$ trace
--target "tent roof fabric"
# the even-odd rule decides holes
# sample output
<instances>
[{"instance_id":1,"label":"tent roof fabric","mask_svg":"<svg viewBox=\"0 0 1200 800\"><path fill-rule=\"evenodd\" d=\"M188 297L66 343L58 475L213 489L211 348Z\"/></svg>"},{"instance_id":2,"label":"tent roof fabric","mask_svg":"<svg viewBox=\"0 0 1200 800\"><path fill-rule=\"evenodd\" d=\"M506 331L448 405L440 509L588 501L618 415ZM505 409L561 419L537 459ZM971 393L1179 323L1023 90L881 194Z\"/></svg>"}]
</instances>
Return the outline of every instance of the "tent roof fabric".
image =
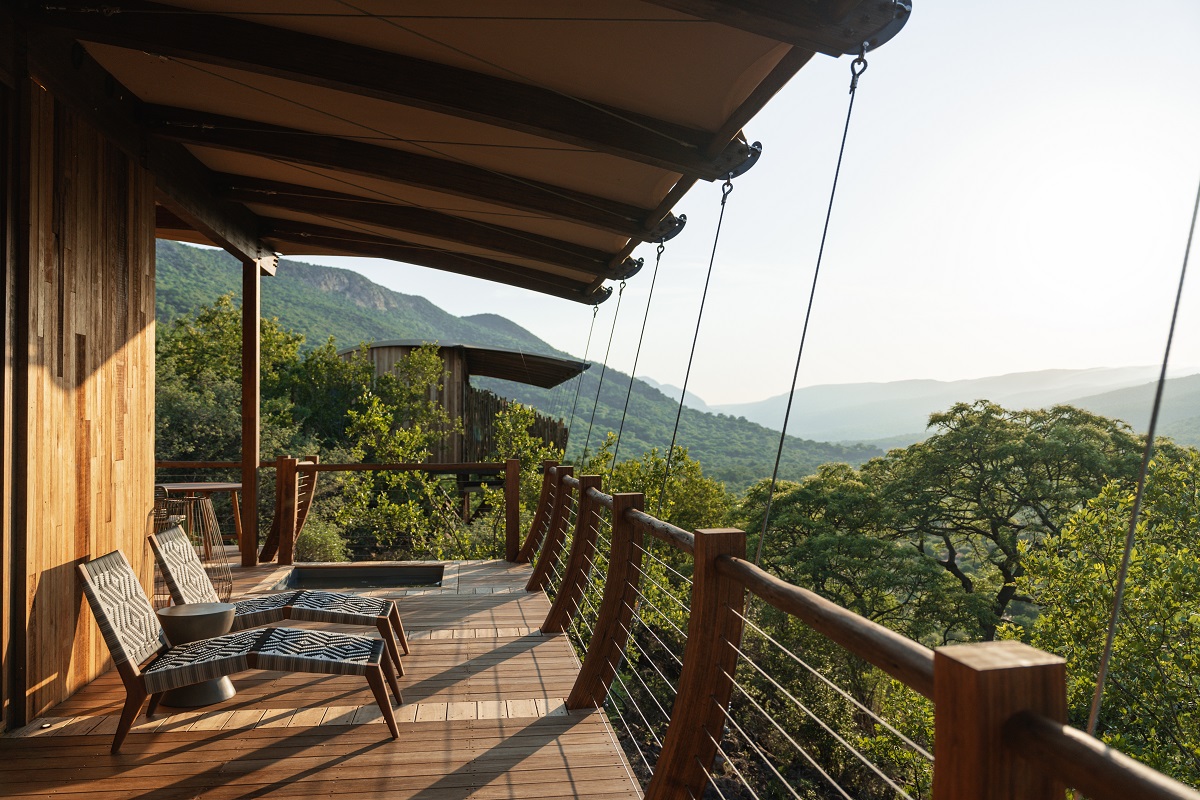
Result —
<instances>
[{"instance_id":1,"label":"tent roof fabric","mask_svg":"<svg viewBox=\"0 0 1200 800\"><path fill-rule=\"evenodd\" d=\"M604 283L629 277L639 266L629 256L638 244L667 236L678 225L670 210L697 180L719 180L751 156L742 128L816 52L839 54L890 39L909 16L909 4L900 0L766 0L753 4L721 0L482 0L389 2L381 0L174 0L170 4L108 1L49 6L33 12L36 29L72 43L71 64L94 63L127 102L146 136L172 146L215 202L249 226L265 250L288 255L340 255L381 257L506 283L586 303L600 302L610 294ZM165 196L160 236L213 244L204 227L188 219L188 205Z\"/></svg>"}]
</instances>

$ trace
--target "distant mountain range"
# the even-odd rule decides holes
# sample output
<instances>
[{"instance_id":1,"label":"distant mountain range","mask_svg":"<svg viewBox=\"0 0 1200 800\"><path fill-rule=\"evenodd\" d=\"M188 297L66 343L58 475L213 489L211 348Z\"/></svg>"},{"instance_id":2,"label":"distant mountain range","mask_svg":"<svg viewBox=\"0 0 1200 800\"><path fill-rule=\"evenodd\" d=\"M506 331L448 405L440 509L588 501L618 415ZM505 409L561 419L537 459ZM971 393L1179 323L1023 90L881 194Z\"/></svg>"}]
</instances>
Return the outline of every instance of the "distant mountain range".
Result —
<instances>
[{"instance_id":1,"label":"distant mountain range","mask_svg":"<svg viewBox=\"0 0 1200 800\"><path fill-rule=\"evenodd\" d=\"M508 319L492 313L457 318L423 298L391 291L352 271L283 260L275 277L262 280L262 314L278 318L284 327L305 335L308 345L320 344L332 335L340 346L392 339L419 339L515 349L531 353L568 356ZM623 414L631 377L609 368L600 386L601 366L595 363L582 377L549 390L486 378L472 377L473 384L531 405L549 415L569 419L572 428L568 455L577 457L586 443L593 452L609 431L623 430L619 454L622 459L638 457L652 447L665 451L671 440L679 402L642 380L634 381L627 414ZM771 473L780 434L754 422L685 408L680 418L677 441L703 464L705 472L738 490ZM159 240L157 271L157 319L164 324L228 293L240 294L240 264L223 252ZM795 479L812 472L822 463L842 460L856 465L883 452L871 445L838 445L789 437L781 466L780 476Z\"/></svg>"},{"instance_id":2,"label":"distant mountain range","mask_svg":"<svg viewBox=\"0 0 1200 800\"><path fill-rule=\"evenodd\" d=\"M822 385L797 390L789 426L790 435L830 441L867 442L883 448L906 445L924 438L929 415L955 403L987 399L1009 408L1038 408L1067 403L1128 422L1138 432L1147 429L1158 371L1158 366L1069 370L1061 369L1016 373L961 381L908 380L896 382ZM1200 444L1200 375L1187 375L1167 380L1158 432L1187 444ZM777 430L781 426L788 395L779 395L759 402L705 406L712 411L746 419Z\"/></svg>"}]
</instances>

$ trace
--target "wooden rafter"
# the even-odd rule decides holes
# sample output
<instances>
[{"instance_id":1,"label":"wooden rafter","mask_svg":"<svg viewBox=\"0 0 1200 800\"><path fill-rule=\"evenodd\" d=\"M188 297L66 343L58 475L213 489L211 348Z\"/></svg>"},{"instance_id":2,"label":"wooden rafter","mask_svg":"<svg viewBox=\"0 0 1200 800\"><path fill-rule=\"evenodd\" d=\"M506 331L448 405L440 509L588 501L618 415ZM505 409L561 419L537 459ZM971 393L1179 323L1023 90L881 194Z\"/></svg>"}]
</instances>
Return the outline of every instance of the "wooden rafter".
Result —
<instances>
[{"instance_id":1,"label":"wooden rafter","mask_svg":"<svg viewBox=\"0 0 1200 800\"><path fill-rule=\"evenodd\" d=\"M750 155L744 143L737 141L714 142L713 134L629 111L583 100L528 84L402 55L216 15L195 14L165 19L150 13L95 14L73 11L68 8L43 11L42 21L86 40L242 70L416 107L519 131L708 180L721 178ZM168 8L150 3L123 3L123 12Z\"/></svg>"},{"instance_id":2,"label":"wooden rafter","mask_svg":"<svg viewBox=\"0 0 1200 800\"><path fill-rule=\"evenodd\" d=\"M181 142L254 155L414 186L581 224L641 240L652 240L655 220L650 220L651 211L624 203L435 157L332 136L324 136L279 126L170 107L154 106L147 108L146 123L159 136Z\"/></svg>"},{"instance_id":3,"label":"wooden rafter","mask_svg":"<svg viewBox=\"0 0 1200 800\"><path fill-rule=\"evenodd\" d=\"M508 284L583 303L596 304L608 298L608 291L592 290L589 283L495 260L416 245L392 238L280 219L263 219L265 238L269 241L302 249L323 250L366 257L388 259Z\"/></svg>"},{"instance_id":4,"label":"wooden rafter","mask_svg":"<svg viewBox=\"0 0 1200 800\"><path fill-rule=\"evenodd\" d=\"M155 177L161 196L175 214L213 242L223 247L245 262L257 262L274 256L258 238L258 219L242 206L216 199L211 192L211 172L183 147L173 142L148 139L138 121L142 104L78 45L57 35L36 32L30 35L29 72L44 86L103 131L123 151L142 162Z\"/></svg>"},{"instance_id":5,"label":"wooden rafter","mask_svg":"<svg viewBox=\"0 0 1200 800\"><path fill-rule=\"evenodd\" d=\"M562 240L402 204L274 181L222 174L218 179L219 193L225 198L239 202L305 213L325 215L352 222L358 222L483 248L502 254L554 264L607 279L618 280L628 276L632 265L627 258Z\"/></svg>"}]
</instances>

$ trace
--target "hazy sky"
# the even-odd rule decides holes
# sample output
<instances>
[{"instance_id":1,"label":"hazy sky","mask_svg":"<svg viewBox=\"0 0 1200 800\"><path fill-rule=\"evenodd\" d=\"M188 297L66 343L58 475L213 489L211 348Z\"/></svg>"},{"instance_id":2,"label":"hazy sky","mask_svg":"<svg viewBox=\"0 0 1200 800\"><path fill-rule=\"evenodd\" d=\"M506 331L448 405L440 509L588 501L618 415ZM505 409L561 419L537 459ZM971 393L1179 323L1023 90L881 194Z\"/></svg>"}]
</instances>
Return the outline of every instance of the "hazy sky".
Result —
<instances>
[{"instance_id":1,"label":"hazy sky","mask_svg":"<svg viewBox=\"0 0 1200 800\"><path fill-rule=\"evenodd\" d=\"M1157 363L1161 358L1200 168L1200 0L1144 0L1138 3L1061 0L914 0L913 18L897 38L872 55L860 86L799 385L920 378L954 379L1056 367L1118 366ZM745 130L765 147L760 164L735 182L717 255L689 388L711 404L750 401L785 392L790 381L846 107L850 60L816 56ZM682 385L719 205L720 185L699 183L677 209L690 218L685 232L667 245L637 373ZM353 269L396 291L419 294L458 316L491 311L508 317L559 348L582 357L592 308L495 284L390 262L343 258L304 259ZM609 364L630 372L650 282L654 248L641 247L647 266L625 290ZM1196 255L1172 363L1200 363L1200 261ZM615 296L600 307L589 358L602 359L617 305Z\"/></svg>"}]
</instances>

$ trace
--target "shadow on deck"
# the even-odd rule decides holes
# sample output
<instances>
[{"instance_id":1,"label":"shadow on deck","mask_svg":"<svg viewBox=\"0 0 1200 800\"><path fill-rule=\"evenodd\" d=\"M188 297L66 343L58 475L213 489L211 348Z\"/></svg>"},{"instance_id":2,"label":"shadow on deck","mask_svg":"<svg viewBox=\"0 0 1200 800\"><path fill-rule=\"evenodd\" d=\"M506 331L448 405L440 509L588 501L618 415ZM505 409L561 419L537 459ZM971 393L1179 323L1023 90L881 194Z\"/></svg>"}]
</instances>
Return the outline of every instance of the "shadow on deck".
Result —
<instances>
[{"instance_id":1,"label":"shadow on deck","mask_svg":"<svg viewBox=\"0 0 1200 800\"><path fill-rule=\"evenodd\" d=\"M567 712L562 704L580 667L564 635L542 636L538 628L549 607L544 594L522 591L530 569L501 562L448 562L442 589L381 589L370 593L396 598L412 645L401 682L406 704L396 710L402 738L392 741L361 678L249 671L233 678L239 694L227 703L196 710L162 708L153 721L139 720L119 756L108 752L124 693L116 673L110 671L30 726L0 738L0 797L30 796L106 800L142 798L306 798L310 797L397 798L636 798L641 795L603 712ZM253 592L273 568L235 569L235 592ZM371 628L339 628L367 636Z\"/></svg>"}]
</instances>

